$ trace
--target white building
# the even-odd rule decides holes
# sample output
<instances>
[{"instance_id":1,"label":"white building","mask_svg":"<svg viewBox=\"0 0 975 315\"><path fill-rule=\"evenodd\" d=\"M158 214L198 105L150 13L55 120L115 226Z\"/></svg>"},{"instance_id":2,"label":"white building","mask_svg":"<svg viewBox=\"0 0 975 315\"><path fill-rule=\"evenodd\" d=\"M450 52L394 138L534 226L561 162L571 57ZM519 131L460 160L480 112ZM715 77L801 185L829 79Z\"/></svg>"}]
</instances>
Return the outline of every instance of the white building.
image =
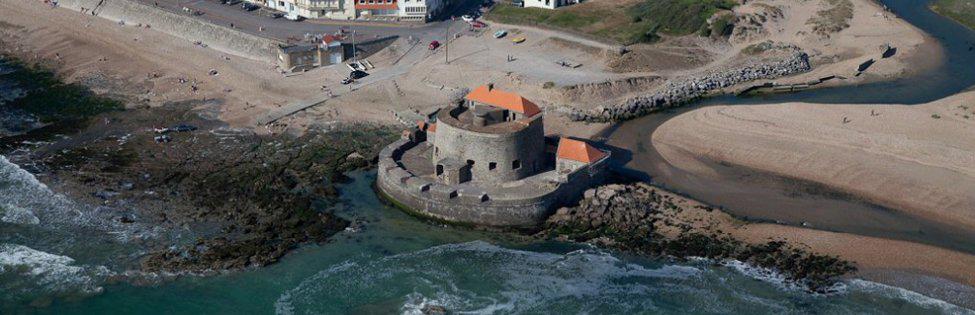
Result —
<instances>
[{"instance_id":1,"label":"white building","mask_svg":"<svg viewBox=\"0 0 975 315\"><path fill-rule=\"evenodd\" d=\"M573 4L576 4L580 2L580 0L523 0L524 7L533 7L551 9L555 9L555 8Z\"/></svg>"},{"instance_id":2,"label":"white building","mask_svg":"<svg viewBox=\"0 0 975 315\"><path fill-rule=\"evenodd\" d=\"M441 13L445 6L444 1L446 0L399 0L399 10L398 15L401 21L426 21Z\"/></svg>"},{"instance_id":3,"label":"white building","mask_svg":"<svg viewBox=\"0 0 975 315\"><path fill-rule=\"evenodd\" d=\"M291 16L298 16L311 19L319 18L338 19L381 18L395 19L402 21L419 21L424 22L441 13L446 6L445 0L246 0L284 13Z\"/></svg>"},{"instance_id":4,"label":"white building","mask_svg":"<svg viewBox=\"0 0 975 315\"><path fill-rule=\"evenodd\" d=\"M350 19L355 17L355 12L354 6L350 5L353 0L255 0L248 1L264 5L272 9L283 12L286 14L308 18Z\"/></svg>"}]
</instances>

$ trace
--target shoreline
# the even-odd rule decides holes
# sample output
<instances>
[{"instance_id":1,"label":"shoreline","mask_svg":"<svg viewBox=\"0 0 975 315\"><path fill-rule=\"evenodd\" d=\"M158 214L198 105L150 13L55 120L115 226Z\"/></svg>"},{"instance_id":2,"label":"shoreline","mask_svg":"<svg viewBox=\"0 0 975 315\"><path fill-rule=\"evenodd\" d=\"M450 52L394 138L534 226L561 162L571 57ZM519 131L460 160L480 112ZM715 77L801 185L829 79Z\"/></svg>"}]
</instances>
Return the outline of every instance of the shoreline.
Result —
<instances>
[{"instance_id":1,"label":"shoreline","mask_svg":"<svg viewBox=\"0 0 975 315\"><path fill-rule=\"evenodd\" d=\"M784 256L797 255L804 256L803 263L786 262L773 258L780 254L758 258L759 263L753 265L782 273L789 279L816 291L829 288L840 278L855 277L903 288L966 307L975 307L975 302L962 295L952 295L942 289L954 286L953 292L975 293L975 256L922 244L774 224L743 221L724 211L645 183L632 184L609 184L590 189L579 206L561 209L549 219L544 234L558 239L589 243L633 253L654 256L674 256L681 259L691 256L721 259L728 257L726 251L737 252L735 242L740 241L753 246L774 248ZM895 272L904 275L910 274L944 281L941 287L931 287L935 282L929 281L924 286L890 275ZM768 253L767 249L758 252L729 254L737 260L750 260ZM851 275L841 261L827 263L830 256L853 262L857 269ZM669 242L691 242L694 246L677 249L670 247ZM814 270L811 283L802 274ZM784 242L785 247L779 247L775 242ZM915 253L905 257L904 252Z\"/></svg>"},{"instance_id":2,"label":"shoreline","mask_svg":"<svg viewBox=\"0 0 975 315\"><path fill-rule=\"evenodd\" d=\"M227 123L228 122L234 123L240 125L245 125L249 124L245 115L241 114L239 116L229 117L223 117ZM220 98L221 92L218 91L222 87L212 87L213 95L204 96L204 98L209 97L215 97ZM239 96L233 96L239 101L248 97L245 95L241 95ZM604 126L603 129L604 131L613 128L613 124L609 126ZM280 95L287 95L288 93L281 92ZM58 71L62 73L66 72L70 72L70 70L62 72ZM304 89L309 89L309 87L305 86ZM30 52L25 51L24 53L29 54ZM70 66L71 69L77 66ZM216 57L211 54L210 58L211 57ZM137 77L135 74L131 77ZM221 73L223 73L223 69L221 69ZM192 49L192 46L187 48ZM230 94L229 92L226 94ZM212 96L217 95L219 96ZM47 53L49 55L51 54Z\"/></svg>"}]
</instances>

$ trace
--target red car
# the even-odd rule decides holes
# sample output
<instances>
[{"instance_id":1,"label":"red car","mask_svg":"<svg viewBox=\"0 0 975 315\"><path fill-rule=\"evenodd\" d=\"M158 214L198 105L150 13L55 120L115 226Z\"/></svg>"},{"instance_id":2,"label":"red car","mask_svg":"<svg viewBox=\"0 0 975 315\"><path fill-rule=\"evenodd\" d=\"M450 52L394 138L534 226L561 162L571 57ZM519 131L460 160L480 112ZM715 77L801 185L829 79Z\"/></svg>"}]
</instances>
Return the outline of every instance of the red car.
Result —
<instances>
[{"instance_id":1,"label":"red car","mask_svg":"<svg viewBox=\"0 0 975 315\"><path fill-rule=\"evenodd\" d=\"M439 41L433 40L435 41L430 42L429 47L430 50L434 50L438 48L440 45Z\"/></svg>"}]
</instances>

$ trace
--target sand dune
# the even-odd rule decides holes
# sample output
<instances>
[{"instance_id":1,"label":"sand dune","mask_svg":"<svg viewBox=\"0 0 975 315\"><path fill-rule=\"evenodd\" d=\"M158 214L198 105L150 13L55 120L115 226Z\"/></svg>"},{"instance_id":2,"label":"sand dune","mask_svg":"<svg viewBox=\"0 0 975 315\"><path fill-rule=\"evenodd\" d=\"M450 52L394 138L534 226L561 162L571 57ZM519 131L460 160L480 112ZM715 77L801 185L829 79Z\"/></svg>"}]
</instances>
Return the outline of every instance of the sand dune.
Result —
<instances>
[{"instance_id":1,"label":"sand dune","mask_svg":"<svg viewBox=\"0 0 975 315\"><path fill-rule=\"evenodd\" d=\"M965 228L975 228L975 92L968 92L931 103L919 105L824 105L795 103L749 106L713 106L692 111L666 122L653 134L652 139L662 156L677 167L707 175L707 169L689 157L702 157L823 184L863 198L873 203L947 224Z\"/></svg>"}]
</instances>

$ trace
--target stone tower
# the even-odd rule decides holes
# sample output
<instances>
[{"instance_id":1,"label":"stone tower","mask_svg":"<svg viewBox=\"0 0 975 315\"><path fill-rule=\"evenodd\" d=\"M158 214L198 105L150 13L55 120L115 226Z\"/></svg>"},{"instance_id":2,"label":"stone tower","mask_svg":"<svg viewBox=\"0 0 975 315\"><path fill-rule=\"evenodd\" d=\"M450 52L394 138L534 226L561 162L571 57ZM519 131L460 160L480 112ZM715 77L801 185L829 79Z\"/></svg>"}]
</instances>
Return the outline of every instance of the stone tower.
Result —
<instances>
[{"instance_id":1,"label":"stone tower","mask_svg":"<svg viewBox=\"0 0 975 315\"><path fill-rule=\"evenodd\" d=\"M518 180L538 173L545 168L545 143L542 113L537 105L519 95L494 89L492 85L484 85L470 92L458 106L441 110L438 116L436 134L432 140L434 148L433 160L436 170L436 175L446 183L461 183L470 181L488 184Z\"/></svg>"}]
</instances>

